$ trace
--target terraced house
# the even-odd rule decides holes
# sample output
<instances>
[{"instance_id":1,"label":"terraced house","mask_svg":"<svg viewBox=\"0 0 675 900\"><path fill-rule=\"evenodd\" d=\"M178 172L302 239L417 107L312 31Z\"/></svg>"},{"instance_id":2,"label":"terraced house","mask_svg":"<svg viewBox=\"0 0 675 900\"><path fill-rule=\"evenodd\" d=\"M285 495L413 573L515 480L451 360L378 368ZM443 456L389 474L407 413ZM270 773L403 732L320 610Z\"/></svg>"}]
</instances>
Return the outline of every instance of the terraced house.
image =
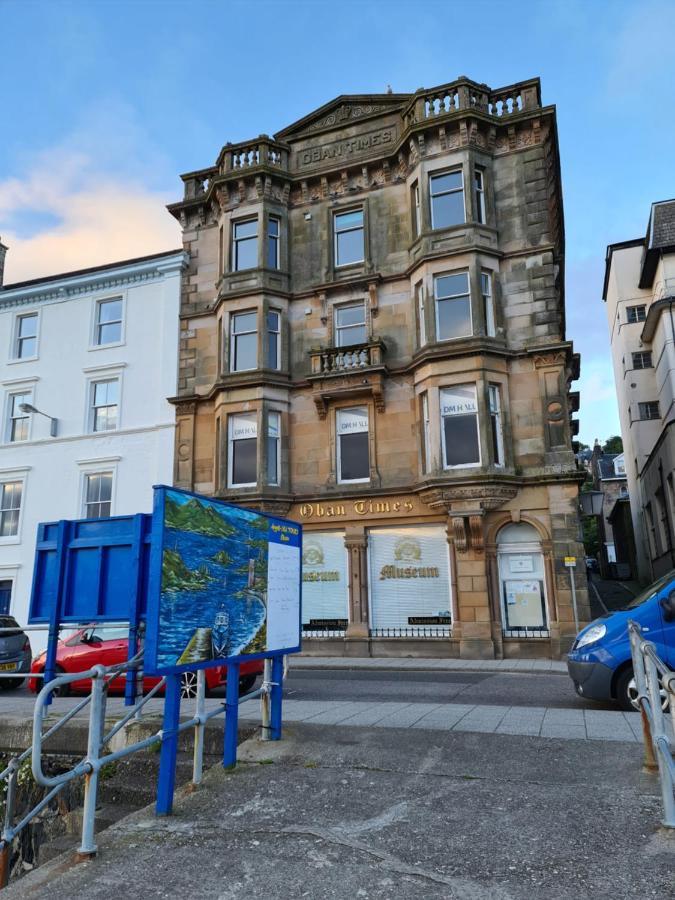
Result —
<instances>
[{"instance_id":1,"label":"terraced house","mask_svg":"<svg viewBox=\"0 0 675 900\"><path fill-rule=\"evenodd\" d=\"M176 485L292 517L305 525L303 619L306 651L319 653L485 657L559 655L575 632L570 583L563 556L582 556L578 527L578 475L572 449L578 359L565 337L563 216L555 108L542 105L537 78L496 91L462 77L449 84L413 93L339 97L272 136L224 146L214 164L183 176L184 198L169 209L180 220L190 264L183 278L175 475ZM580 619L588 618L584 574L576 570Z\"/></svg>"}]
</instances>

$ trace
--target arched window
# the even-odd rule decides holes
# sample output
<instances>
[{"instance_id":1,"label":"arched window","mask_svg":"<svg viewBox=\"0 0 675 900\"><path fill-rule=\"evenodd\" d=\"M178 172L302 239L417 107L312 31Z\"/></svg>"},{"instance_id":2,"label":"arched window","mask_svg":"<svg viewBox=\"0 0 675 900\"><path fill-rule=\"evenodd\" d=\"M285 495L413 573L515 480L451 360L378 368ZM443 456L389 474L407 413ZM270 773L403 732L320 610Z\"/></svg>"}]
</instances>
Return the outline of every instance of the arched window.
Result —
<instances>
[{"instance_id":1,"label":"arched window","mask_svg":"<svg viewBox=\"0 0 675 900\"><path fill-rule=\"evenodd\" d=\"M526 523L512 523L502 527L497 536L499 580L504 635L508 637L548 637L548 624L544 570L544 563L539 534L533 526Z\"/></svg>"}]
</instances>

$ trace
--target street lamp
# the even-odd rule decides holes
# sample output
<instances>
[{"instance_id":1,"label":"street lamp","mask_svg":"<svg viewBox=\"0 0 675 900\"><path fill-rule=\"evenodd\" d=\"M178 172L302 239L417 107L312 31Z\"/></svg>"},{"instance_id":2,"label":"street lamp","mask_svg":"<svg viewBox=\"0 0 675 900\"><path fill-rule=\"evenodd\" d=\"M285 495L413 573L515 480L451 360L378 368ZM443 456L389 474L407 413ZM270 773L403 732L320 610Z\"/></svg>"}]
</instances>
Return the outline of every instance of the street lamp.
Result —
<instances>
[{"instance_id":1,"label":"street lamp","mask_svg":"<svg viewBox=\"0 0 675 900\"><path fill-rule=\"evenodd\" d=\"M604 492L600 491L589 491L580 493L580 502L583 515L588 516L593 516L597 517L602 515L603 510Z\"/></svg>"},{"instance_id":2,"label":"street lamp","mask_svg":"<svg viewBox=\"0 0 675 900\"><path fill-rule=\"evenodd\" d=\"M39 410L31 404L27 403L22 403L18 405L20 410L25 413L32 413L42 415L50 420L50 437L57 437L57 430L58 420Z\"/></svg>"}]
</instances>

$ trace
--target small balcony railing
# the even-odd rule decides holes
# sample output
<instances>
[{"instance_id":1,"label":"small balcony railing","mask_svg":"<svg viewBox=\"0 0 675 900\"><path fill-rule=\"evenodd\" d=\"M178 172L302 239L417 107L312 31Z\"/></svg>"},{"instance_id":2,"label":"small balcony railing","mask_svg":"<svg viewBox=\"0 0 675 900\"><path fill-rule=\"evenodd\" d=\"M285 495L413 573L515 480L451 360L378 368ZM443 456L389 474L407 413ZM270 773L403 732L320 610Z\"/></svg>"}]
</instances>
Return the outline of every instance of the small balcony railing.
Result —
<instances>
[{"instance_id":1,"label":"small balcony railing","mask_svg":"<svg viewBox=\"0 0 675 900\"><path fill-rule=\"evenodd\" d=\"M312 376L339 374L347 374L368 368L383 366L383 358L384 346L380 340L368 343L334 348L321 348L310 352Z\"/></svg>"}]
</instances>

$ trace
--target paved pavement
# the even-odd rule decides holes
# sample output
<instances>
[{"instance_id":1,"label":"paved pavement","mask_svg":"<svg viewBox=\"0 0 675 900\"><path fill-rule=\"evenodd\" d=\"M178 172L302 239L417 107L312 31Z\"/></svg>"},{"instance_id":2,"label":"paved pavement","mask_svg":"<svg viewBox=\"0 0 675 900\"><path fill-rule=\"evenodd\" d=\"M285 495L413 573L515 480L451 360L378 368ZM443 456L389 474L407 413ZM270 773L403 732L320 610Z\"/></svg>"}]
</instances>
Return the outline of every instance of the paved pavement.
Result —
<instances>
[{"instance_id":1,"label":"paved pavement","mask_svg":"<svg viewBox=\"0 0 675 900\"><path fill-rule=\"evenodd\" d=\"M262 897L284 900L337 898L351 900L622 900L626 897L672 897L675 838L659 829L660 803L657 782L641 773L641 750L636 744L416 729L381 730L377 728L289 724L283 741L273 744L251 740L240 747L241 764L230 774L218 766L208 771L201 790L180 794L172 817L157 819L150 808L128 817L98 836L98 858L74 867L71 855L50 863L8 888L3 900L115 900L130 898L198 897L202 900L245 900Z\"/></svg>"},{"instance_id":2,"label":"paved pavement","mask_svg":"<svg viewBox=\"0 0 675 900\"><path fill-rule=\"evenodd\" d=\"M363 669L373 671L392 669L403 671L432 671L513 672L567 672L567 667L564 661L545 659L475 660L428 658L361 658L294 655L289 661L290 669Z\"/></svg>"},{"instance_id":3,"label":"paved pavement","mask_svg":"<svg viewBox=\"0 0 675 900\"><path fill-rule=\"evenodd\" d=\"M591 573L589 580L589 597L593 616L597 618L617 610L624 609L631 600L641 592L642 588L637 581L625 581L604 579L595 573Z\"/></svg>"}]
</instances>

